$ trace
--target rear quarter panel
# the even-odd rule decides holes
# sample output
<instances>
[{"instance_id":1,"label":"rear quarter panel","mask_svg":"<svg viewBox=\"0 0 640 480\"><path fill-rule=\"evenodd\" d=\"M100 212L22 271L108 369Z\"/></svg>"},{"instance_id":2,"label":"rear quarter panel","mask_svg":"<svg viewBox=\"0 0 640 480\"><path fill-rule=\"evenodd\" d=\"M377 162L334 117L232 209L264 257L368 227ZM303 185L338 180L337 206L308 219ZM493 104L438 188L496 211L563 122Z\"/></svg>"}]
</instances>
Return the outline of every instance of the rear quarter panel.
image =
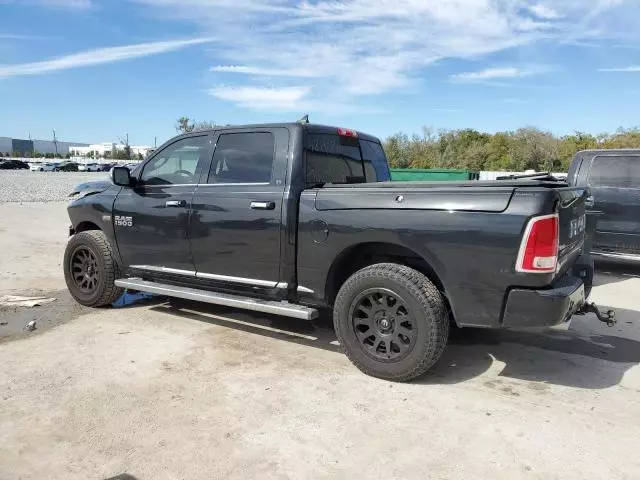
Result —
<instances>
[{"instance_id":1,"label":"rear quarter panel","mask_svg":"<svg viewBox=\"0 0 640 480\"><path fill-rule=\"evenodd\" d=\"M515 263L522 233L529 218L544 211L552 212L553 203L548 192L527 191L526 195L494 192L483 200L481 194L457 192L458 200L443 208L442 197L435 196L428 202L429 193L422 193L422 209L410 203L403 205L396 202L395 197L403 192L387 191L383 193L389 198L363 199L361 191L356 202L361 208L351 209L351 202L339 199L344 195L331 188L303 192L300 202L298 245L298 283L314 291L313 295L317 300L329 301L326 289L326 280L333 262L343 252L355 245L376 242L399 245L410 250L429 264L443 285L458 325L466 326L499 327L503 299L509 287L517 285L534 287L548 285L554 276L515 273ZM493 206L495 211L483 211L482 207ZM324 228L329 231L325 238L319 231ZM318 210L318 205L326 209L330 203L332 209ZM382 208L385 202L395 208Z\"/></svg>"}]
</instances>

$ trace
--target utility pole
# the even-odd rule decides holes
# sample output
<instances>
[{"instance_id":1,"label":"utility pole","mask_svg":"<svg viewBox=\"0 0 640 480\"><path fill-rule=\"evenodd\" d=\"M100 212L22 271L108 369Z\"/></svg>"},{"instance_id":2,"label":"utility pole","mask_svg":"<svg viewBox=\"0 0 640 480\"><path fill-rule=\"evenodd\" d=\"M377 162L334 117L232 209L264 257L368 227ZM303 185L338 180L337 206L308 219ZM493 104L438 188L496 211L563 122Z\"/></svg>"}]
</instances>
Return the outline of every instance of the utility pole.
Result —
<instances>
[{"instance_id":1,"label":"utility pole","mask_svg":"<svg viewBox=\"0 0 640 480\"><path fill-rule=\"evenodd\" d=\"M58 155L58 143L56 135L55 129L53 129L53 141L55 149L55 154L57 158Z\"/></svg>"}]
</instances>

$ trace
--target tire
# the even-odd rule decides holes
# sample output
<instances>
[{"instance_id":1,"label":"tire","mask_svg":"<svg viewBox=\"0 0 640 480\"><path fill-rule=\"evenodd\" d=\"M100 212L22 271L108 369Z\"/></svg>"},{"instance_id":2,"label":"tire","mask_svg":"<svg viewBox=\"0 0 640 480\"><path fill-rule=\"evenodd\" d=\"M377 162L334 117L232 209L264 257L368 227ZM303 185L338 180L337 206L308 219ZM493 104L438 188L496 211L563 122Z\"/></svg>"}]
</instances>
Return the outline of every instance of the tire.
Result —
<instances>
[{"instance_id":1,"label":"tire","mask_svg":"<svg viewBox=\"0 0 640 480\"><path fill-rule=\"evenodd\" d=\"M442 295L431 281L421 273L407 266L390 263L382 263L369 266L356 272L340 288L334 305L333 318L337 338L349 360L365 374L392 381L407 381L422 375L434 365L441 356L446 346L449 330L449 320L446 306Z\"/></svg>"},{"instance_id":2,"label":"tire","mask_svg":"<svg viewBox=\"0 0 640 480\"><path fill-rule=\"evenodd\" d=\"M118 287L113 283L116 279L121 277L120 269L114 257L112 248L104 233L98 230L79 232L69 239L64 256L64 273L66 284L73 298L82 305L92 307L99 307L111 304L124 293L124 289Z\"/></svg>"}]
</instances>

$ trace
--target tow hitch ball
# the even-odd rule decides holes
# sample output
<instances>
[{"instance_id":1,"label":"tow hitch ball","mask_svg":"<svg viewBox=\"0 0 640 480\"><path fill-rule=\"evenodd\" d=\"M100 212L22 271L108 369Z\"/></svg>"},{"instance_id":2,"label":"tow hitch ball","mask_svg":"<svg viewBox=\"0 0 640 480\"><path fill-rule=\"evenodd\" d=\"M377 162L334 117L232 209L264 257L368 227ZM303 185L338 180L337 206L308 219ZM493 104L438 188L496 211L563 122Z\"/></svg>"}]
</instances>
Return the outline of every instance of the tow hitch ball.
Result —
<instances>
[{"instance_id":1,"label":"tow hitch ball","mask_svg":"<svg viewBox=\"0 0 640 480\"><path fill-rule=\"evenodd\" d=\"M582 307L576 312L579 315L583 315L587 313L594 313L599 320L607 324L607 326L612 327L616 324L617 320L615 318L615 310L608 310L604 313L600 311L599 307L594 303L584 303Z\"/></svg>"}]
</instances>

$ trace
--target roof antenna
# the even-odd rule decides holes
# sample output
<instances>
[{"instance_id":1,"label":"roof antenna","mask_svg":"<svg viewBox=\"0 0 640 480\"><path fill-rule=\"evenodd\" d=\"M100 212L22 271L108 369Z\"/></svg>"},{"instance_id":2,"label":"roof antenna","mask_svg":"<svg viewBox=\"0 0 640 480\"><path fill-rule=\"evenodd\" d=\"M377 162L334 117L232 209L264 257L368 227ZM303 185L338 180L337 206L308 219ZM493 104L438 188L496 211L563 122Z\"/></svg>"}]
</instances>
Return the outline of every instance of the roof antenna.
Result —
<instances>
[{"instance_id":1,"label":"roof antenna","mask_svg":"<svg viewBox=\"0 0 640 480\"><path fill-rule=\"evenodd\" d=\"M305 115L296 122L304 125L309 124L309 115L307 114Z\"/></svg>"}]
</instances>

